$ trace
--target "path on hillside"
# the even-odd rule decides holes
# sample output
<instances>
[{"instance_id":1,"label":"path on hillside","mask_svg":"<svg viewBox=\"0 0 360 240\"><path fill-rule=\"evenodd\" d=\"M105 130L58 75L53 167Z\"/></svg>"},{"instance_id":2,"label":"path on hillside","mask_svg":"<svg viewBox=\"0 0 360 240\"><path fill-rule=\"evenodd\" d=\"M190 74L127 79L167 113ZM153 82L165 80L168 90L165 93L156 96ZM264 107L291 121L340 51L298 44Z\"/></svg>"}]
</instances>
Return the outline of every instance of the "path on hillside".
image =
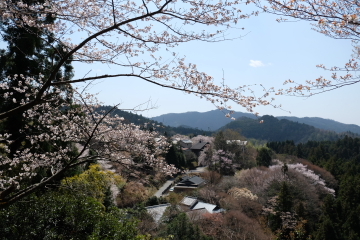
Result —
<instances>
[{"instance_id":1,"label":"path on hillside","mask_svg":"<svg viewBox=\"0 0 360 240\"><path fill-rule=\"evenodd\" d=\"M158 198L162 196L165 191L172 185L175 179L173 178L174 179L167 180L163 185L154 195L155 196Z\"/></svg>"},{"instance_id":2,"label":"path on hillside","mask_svg":"<svg viewBox=\"0 0 360 240\"><path fill-rule=\"evenodd\" d=\"M187 171L189 173L202 173L207 171L207 167L206 166L204 167L197 167L196 169Z\"/></svg>"}]
</instances>

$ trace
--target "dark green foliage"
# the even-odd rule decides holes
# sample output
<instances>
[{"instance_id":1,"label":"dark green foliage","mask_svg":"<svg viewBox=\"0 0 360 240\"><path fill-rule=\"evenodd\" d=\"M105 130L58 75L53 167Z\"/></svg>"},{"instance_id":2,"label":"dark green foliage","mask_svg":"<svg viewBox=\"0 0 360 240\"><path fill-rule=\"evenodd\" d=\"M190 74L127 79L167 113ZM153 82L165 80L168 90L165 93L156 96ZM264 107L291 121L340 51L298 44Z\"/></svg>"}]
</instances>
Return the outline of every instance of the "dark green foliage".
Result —
<instances>
[{"instance_id":1,"label":"dark green foliage","mask_svg":"<svg viewBox=\"0 0 360 240\"><path fill-rule=\"evenodd\" d=\"M334 132L317 129L315 127L283 119L284 120L280 120L272 116L265 115L259 119L252 119L244 117L240 118L235 121L231 122L220 129L232 129L234 130L241 129L241 134L248 138L252 138L264 140L269 141L282 141L291 140L297 143L304 142L312 140L318 141L329 140L336 140L342 138L344 134L338 134ZM259 122L259 120L265 120L261 125Z\"/></svg>"},{"instance_id":2,"label":"dark green foliage","mask_svg":"<svg viewBox=\"0 0 360 240\"><path fill-rule=\"evenodd\" d=\"M290 212L292 209L292 205L293 203L292 198L293 198L289 188L289 185L284 181L282 184L280 191L278 195L277 206L277 210L283 212Z\"/></svg>"},{"instance_id":3,"label":"dark green foliage","mask_svg":"<svg viewBox=\"0 0 360 240\"><path fill-rule=\"evenodd\" d=\"M256 161L258 166L262 166L269 167L269 166L271 163L272 158L271 157L271 151L268 149L263 147L258 150L258 154L256 158Z\"/></svg>"},{"instance_id":4,"label":"dark green foliage","mask_svg":"<svg viewBox=\"0 0 360 240\"><path fill-rule=\"evenodd\" d=\"M349 131L355 133L360 134L360 127L354 124L345 124L329 119L325 119L317 117L306 117L302 118L285 116L283 117L276 117L279 119L285 119L296 122L301 123L302 123L313 126L317 128L327 130L334 131L338 133L348 132Z\"/></svg>"},{"instance_id":5,"label":"dark green foliage","mask_svg":"<svg viewBox=\"0 0 360 240\"><path fill-rule=\"evenodd\" d=\"M280 215L278 214L269 214L267 217L268 225L270 229L274 232L279 229L280 229L282 225L282 221Z\"/></svg>"},{"instance_id":6,"label":"dark green foliage","mask_svg":"<svg viewBox=\"0 0 360 240\"><path fill-rule=\"evenodd\" d=\"M186 214L184 213L179 213L168 225L167 224L166 235L172 235L174 240L205 240L210 239L201 234L199 227L191 223Z\"/></svg>"},{"instance_id":7,"label":"dark green foliage","mask_svg":"<svg viewBox=\"0 0 360 240\"><path fill-rule=\"evenodd\" d=\"M167 202L166 198L161 197L157 198L156 196L154 196L150 197L146 202L145 204L146 206L150 206L162 204L168 203Z\"/></svg>"},{"instance_id":8,"label":"dark green foliage","mask_svg":"<svg viewBox=\"0 0 360 240\"><path fill-rule=\"evenodd\" d=\"M227 149L227 145L226 140L228 139L226 139L223 131L219 131L215 136L214 141L214 148L217 150L222 150L226 151Z\"/></svg>"},{"instance_id":9,"label":"dark green foliage","mask_svg":"<svg viewBox=\"0 0 360 240\"><path fill-rule=\"evenodd\" d=\"M325 198L324 203L322 207L323 212L318 227L315 238L317 240L333 240L331 239L337 240L344 239L342 238L341 237L341 230L339 224L339 210L340 210L334 197L330 195Z\"/></svg>"},{"instance_id":10,"label":"dark green foliage","mask_svg":"<svg viewBox=\"0 0 360 240\"><path fill-rule=\"evenodd\" d=\"M106 209L107 210L113 208L111 207L115 207L112 191L111 191L110 187L108 187L105 192L105 197L103 203L103 204Z\"/></svg>"},{"instance_id":11,"label":"dark green foliage","mask_svg":"<svg viewBox=\"0 0 360 240\"><path fill-rule=\"evenodd\" d=\"M337 240L360 239L360 176L360 138L343 137L345 138L332 142L328 141L324 142L318 142L312 141L302 144L295 145L290 142L273 142L266 145L278 153L296 154L295 149L301 149L302 157L309 159L312 162L326 169L331 172L339 182L339 185L336 192L336 199L332 196L327 196L324 201L316 232L313 234L316 240Z\"/></svg>"},{"instance_id":12,"label":"dark green foliage","mask_svg":"<svg viewBox=\"0 0 360 240\"><path fill-rule=\"evenodd\" d=\"M188 150L184 152L184 154L186 161L186 165L188 169L195 169L197 166L198 159L195 153L190 150Z\"/></svg>"},{"instance_id":13,"label":"dark green foliage","mask_svg":"<svg viewBox=\"0 0 360 240\"><path fill-rule=\"evenodd\" d=\"M316 165L323 166L329 171L337 178L340 178L340 175L344 175L345 172L353 174L360 173L360 138L353 138L345 136L344 138L333 142L328 141L324 141L320 142L312 141L307 142L296 145L292 141L280 142L271 142L267 143L267 147L271 149L276 153L283 154L295 155L295 156L299 153L298 149L301 149L301 157L309 160Z\"/></svg>"},{"instance_id":14,"label":"dark green foliage","mask_svg":"<svg viewBox=\"0 0 360 240\"><path fill-rule=\"evenodd\" d=\"M81 195L63 193L52 191L40 196L33 195L29 197L24 201L18 202L5 209L0 209L0 240L22 239L26 240L49 239L121 239L125 240L130 239L135 239L137 235L136 220L127 217L121 210L111 207L106 212L104 206L92 198Z\"/></svg>"},{"instance_id":15,"label":"dark green foliage","mask_svg":"<svg viewBox=\"0 0 360 240\"><path fill-rule=\"evenodd\" d=\"M175 165L175 167L180 168L186 168L187 166L186 159L184 154L179 145L172 145L169 150L165 157L167 163Z\"/></svg>"},{"instance_id":16,"label":"dark green foliage","mask_svg":"<svg viewBox=\"0 0 360 240\"><path fill-rule=\"evenodd\" d=\"M338 228L337 230L334 224L330 219L327 218L322 221L322 222L319 226L318 230L315 237L315 240L337 240L344 239L339 236Z\"/></svg>"},{"instance_id":17,"label":"dark green foliage","mask_svg":"<svg viewBox=\"0 0 360 240\"><path fill-rule=\"evenodd\" d=\"M21 80L23 86L28 86L28 91L20 93L11 89L6 91L12 95L8 98L4 98L4 90L0 90L0 111L5 112L20 105L20 99L26 99L25 94L30 93L34 86L26 85L25 81L19 77L14 79L15 75L38 79L40 72L45 78L48 77L53 67L61 58L65 53L62 46L53 42L52 35L47 30L31 27L19 27L6 21L0 21L0 31L2 36L2 40L7 44L6 50L0 50L0 82L9 82L10 87L18 87ZM24 147L24 143L27 132L20 133L18 129L23 129L26 122L21 113L11 116L2 122L1 130L11 134L10 139L14 141L9 145L12 155L18 150ZM71 79L73 75L71 63L71 59L64 63L60 71L57 72L54 81L57 81L62 78L65 80ZM43 3L43 0L27 0L22 2L32 5L36 3ZM41 21L49 23L55 20L49 16ZM63 93L68 93L64 86ZM13 103L13 98L18 101Z\"/></svg>"}]
</instances>

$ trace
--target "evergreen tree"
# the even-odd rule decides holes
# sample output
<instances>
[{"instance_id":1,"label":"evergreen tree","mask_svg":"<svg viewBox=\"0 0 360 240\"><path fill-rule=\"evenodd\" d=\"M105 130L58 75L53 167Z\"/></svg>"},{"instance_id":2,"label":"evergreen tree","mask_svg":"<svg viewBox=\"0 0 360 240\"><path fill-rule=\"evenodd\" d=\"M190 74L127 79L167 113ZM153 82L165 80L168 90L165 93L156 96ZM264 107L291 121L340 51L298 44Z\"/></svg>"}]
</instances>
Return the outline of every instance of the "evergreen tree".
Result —
<instances>
[{"instance_id":1,"label":"evergreen tree","mask_svg":"<svg viewBox=\"0 0 360 240\"><path fill-rule=\"evenodd\" d=\"M20 106L19 100L27 98L34 86L31 85L24 80L29 77L33 79L39 79L39 75L47 76L52 71L52 67L58 62L65 53L62 45L55 42L51 34L44 29L28 26L19 27L10 23L5 20L0 20L0 29L3 40L7 45L6 49L0 50L0 82L9 82L11 87L15 87L24 86L28 87L27 91L21 93L13 90L7 98L0 89L0 111L5 112L10 109ZM1 123L1 130L10 134L12 142L9 147L12 155L23 146L27 143L25 141L26 132L21 133L18 131L24 127L26 119L23 118L21 113L14 114ZM57 74L55 81L60 79L69 80L73 75L72 70L71 61L67 61L62 68ZM39 3L44 3L44 0L24 0L22 2L30 6ZM51 23L56 19L49 15L42 19L44 24ZM70 86L63 86L64 94L68 97ZM16 103L13 99L17 99Z\"/></svg>"},{"instance_id":2,"label":"evergreen tree","mask_svg":"<svg viewBox=\"0 0 360 240\"><path fill-rule=\"evenodd\" d=\"M278 208L277 210L281 212L290 212L292 208L293 201L292 200L292 196L290 190L289 185L284 181L281 186L281 187L280 191L278 195L277 208Z\"/></svg>"},{"instance_id":3,"label":"evergreen tree","mask_svg":"<svg viewBox=\"0 0 360 240\"><path fill-rule=\"evenodd\" d=\"M175 165L175 167L180 168L186 168L187 166L186 159L184 154L180 146L178 145L172 145L169 149L169 150L165 157L167 163Z\"/></svg>"},{"instance_id":4,"label":"evergreen tree","mask_svg":"<svg viewBox=\"0 0 360 240\"><path fill-rule=\"evenodd\" d=\"M166 234L168 235L172 235L174 240L209 240L209 238L205 237L200 231L199 227L191 223L186 214L184 213L180 213L167 225Z\"/></svg>"},{"instance_id":5,"label":"evergreen tree","mask_svg":"<svg viewBox=\"0 0 360 240\"><path fill-rule=\"evenodd\" d=\"M218 132L215 136L214 143L214 148L217 150L222 150L226 151L227 147L225 136L223 131Z\"/></svg>"},{"instance_id":6,"label":"evergreen tree","mask_svg":"<svg viewBox=\"0 0 360 240\"><path fill-rule=\"evenodd\" d=\"M258 156L257 154L256 161L258 166L262 166L269 167L271 163L272 158L271 157L270 150L266 148L262 147L264 148L260 148L259 152L258 150Z\"/></svg>"}]
</instances>

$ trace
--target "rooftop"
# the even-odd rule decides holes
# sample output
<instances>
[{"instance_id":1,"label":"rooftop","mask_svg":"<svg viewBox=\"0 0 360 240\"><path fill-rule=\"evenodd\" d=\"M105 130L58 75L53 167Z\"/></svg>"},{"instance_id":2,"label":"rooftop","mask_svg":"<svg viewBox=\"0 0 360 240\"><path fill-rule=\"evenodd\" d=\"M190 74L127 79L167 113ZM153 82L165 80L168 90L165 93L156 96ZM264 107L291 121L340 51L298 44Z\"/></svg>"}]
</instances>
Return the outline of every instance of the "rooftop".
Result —
<instances>
[{"instance_id":1,"label":"rooftop","mask_svg":"<svg viewBox=\"0 0 360 240\"><path fill-rule=\"evenodd\" d=\"M192 206L197 202L197 198L193 197L186 197L188 196L184 197L180 203L187 206L191 207Z\"/></svg>"},{"instance_id":2,"label":"rooftop","mask_svg":"<svg viewBox=\"0 0 360 240\"><path fill-rule=\"evenodd\" d=\"M196 144L191 147L192 150L200 150L209 142L200 142Z\"/></svg>"},{"instance_id":3,"label":"rooftop","mask_svg":"<svg viewBox=\"0 0 360 240\"><path fill-rule=\"evenodd\" d=\"M146 207L147 212L152 216L155 222L159 222L161 218L166 210L166 208L170 206L170 203L166 203L168 204L163 204L157 205Z\"/></svg>"},{"instance_id":4,"label":"rooftop","mask_svg":"<svg viewBox=\"0 0 360 240\"><path fill-rule=\"evenodd\" d=\"M178 183L180 184L184 184L188 182L190 182L196 185L198 185L202 184L205 180L200 177L196 176L191 177L185 176L187 177L183 177L182 179L183 180Z\"/></svg>"}]
</instances>

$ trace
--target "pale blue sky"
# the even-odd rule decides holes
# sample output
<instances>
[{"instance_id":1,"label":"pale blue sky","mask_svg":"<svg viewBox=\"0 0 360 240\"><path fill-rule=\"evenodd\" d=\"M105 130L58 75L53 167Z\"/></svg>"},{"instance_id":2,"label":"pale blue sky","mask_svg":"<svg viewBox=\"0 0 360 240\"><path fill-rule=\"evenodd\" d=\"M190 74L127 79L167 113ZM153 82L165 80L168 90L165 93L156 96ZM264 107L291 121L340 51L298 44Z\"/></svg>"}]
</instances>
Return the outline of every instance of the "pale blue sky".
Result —
<instances>
[{"instance_id":1,"label":"pale blue sky","mask_svg":"<svg viewBox=\"0 0 360 240\"><path fill-rule=\"evenodd\" d=\"M220 82L224 73L227 84L233 87L246 84L262 84L268 87L282 88L282 84L285 80L290 79L302 82L322 76L330 76L329 72L316 68L316 65L322 63L328 66L343 66L351 56L352 51L351 42L347 40L337 40L329 38L311 30L311 25L306 22L279 23L275 21L275 16L267 14L262 14L247 20L243 20L238 23L238 27L245 27L245 30L232 30L228 33L233 37L244 36L239 39L215 43L193 42L183 44L174 50L181 55L185 55L188 62L196 63L199 69L213 76ZM172 90L164 89L137 79L124 78L120 79L103 80L90 90L99 93L98 98L107 105L122 103L121 108L131 108L150 99L158 108L141 113L145 116L152 117L167 113L178 113L190 111L206 112L215 108L211 103L193 96ZM276 97L276 104L281 104L285 111L268 107L260 107L255 110L262 115L267 114L276 116L319 117L332 119L340 122L360 125L360 113L357 109L357 102L360 102L360 84L314 96L310 98L286 97ZM92 73L103 74L117 73L115 68L104 65L79 66L75 65L76 76L81 78L88 69L92 69ZM249 65L255 61L261 61L263 66L255 67ZM231 104L235 110L245 112L244 108Z\"/></svg>"}]
</instances>

